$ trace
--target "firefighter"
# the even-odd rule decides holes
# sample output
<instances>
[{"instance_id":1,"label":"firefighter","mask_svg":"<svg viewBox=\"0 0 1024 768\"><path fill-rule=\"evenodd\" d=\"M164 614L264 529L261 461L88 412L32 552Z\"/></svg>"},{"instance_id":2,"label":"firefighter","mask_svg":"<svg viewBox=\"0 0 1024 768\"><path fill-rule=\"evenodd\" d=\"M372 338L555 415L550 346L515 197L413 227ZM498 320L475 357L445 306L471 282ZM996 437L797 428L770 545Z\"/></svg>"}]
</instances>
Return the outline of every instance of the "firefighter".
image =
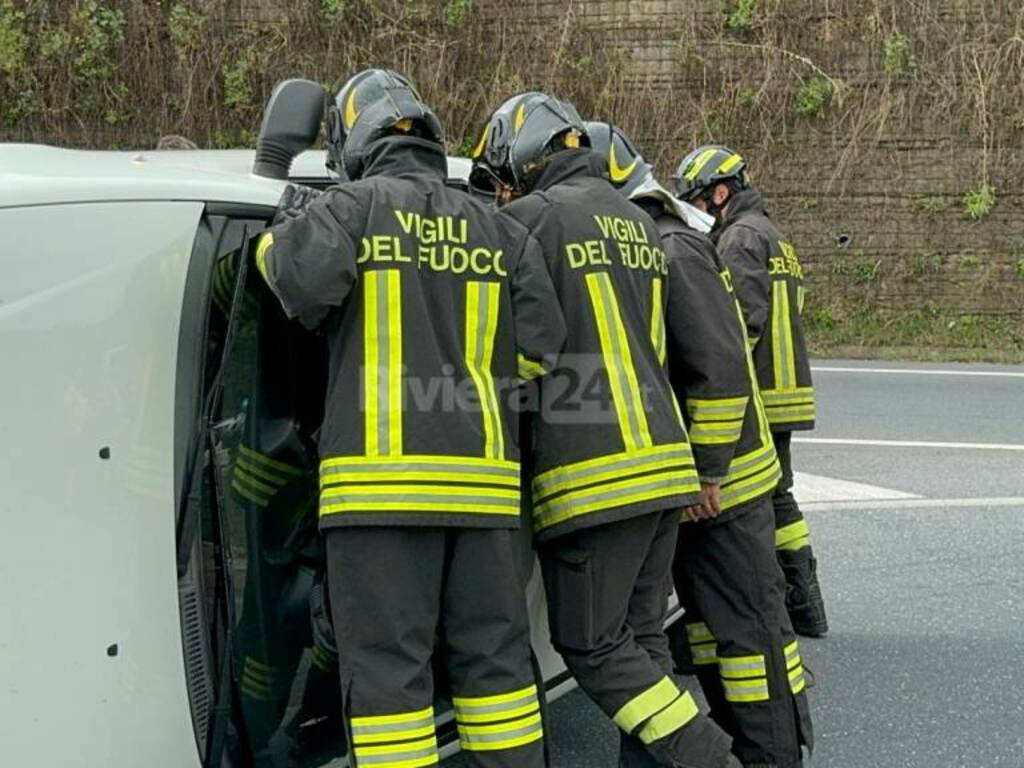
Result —
<instances>
[{"instance_id":1,"label":"firefighter","mask_svg":"<svg viewBox=\"0 0 1024 768\"><path fill-rule=\"evenodd\" d=\"M733 293L730 277L708 236L713 219L667 192L654 178L652 168L621 131L605 123L587 123L594 149L607 156L613 184L654 219L662 236L668 266L667 353L671 383L683 409L709 515L704 520L682 524L673 567L674 583L686 613L683 623L672 626L669 634L678 671L698 676L713 718L734 737L733 750L745 765L791 767L801 765L803 743L810 746L813 737L799 647L785 607L785 580L775 557L772 496L781 472L758 388L741 313Z\"/></svg>"},{"instance_id":2,"label":"firefighter","mask_svg":"<svg viewBox=\"0 0 1024 768\"><path fill-rule=\"evenodd\" d=\"M336 632L345 719L355 767L437 765L431 666L436 634L443 649L461 745L473 764L482 768L534 768L543 765L543 734L516 543L520 503L518 446L511 412L519 375L540 375L564 342L564 322L537 244L520 225L447 185L442 127L405 77L375 68L355 75L342 87L328 113L328 151L350 181L315 198L292 189L285 192L274 227L258 241L255 263L290 317L325 334L329 348L329 382L320 441L320 527L325 536L331 613Z\"/></svg>"},{"instance_id":3,"label":"firefighter","mask_svg":"<svg viewBox=\"0 0 1024 768\"><path fill-rule=\"evenodd\" d=\"M788 584L787 605L794 628L799 634L819 638L827 633L828 625L817 575L817 563L811 548L808 526L792 493L793 480L790 447L792 431L813 429L815 417L815 401L801 316L805 293L802 269L795 250L768 215L762 196L746 179L746 164L741 156L722 146L701 146L683 160L673 178L677 196L715 217L716 227L712 235L722 260L731 272L749 336L765 408L782 469L782 477L773 498L777 555Z\"/></svg>"},{"instance_id":4,"label":"firefighter","mask_svg":"<svg viewBox=\"0 0 1024 768\"><path fill-rule=\"evenodd\" d=\"M544 93L530 92L510 98L492 115L474 151L472 186L490 188L508 213L527 226L543 249L568 325L568 339L558 370L542 381L532 422L532 519L547 597L552 642L585 692L621 729L620 766L681 765L711 768L734 765L728 736L699 710L690 693L677 685L663 625L669 575L681 510L699 502L700 488L692 455L663 362L663 314L666 274L664 254L653 222L613 190L604 158L591 151L583 122L572 105Z\"/></svg>"}]
</instances>

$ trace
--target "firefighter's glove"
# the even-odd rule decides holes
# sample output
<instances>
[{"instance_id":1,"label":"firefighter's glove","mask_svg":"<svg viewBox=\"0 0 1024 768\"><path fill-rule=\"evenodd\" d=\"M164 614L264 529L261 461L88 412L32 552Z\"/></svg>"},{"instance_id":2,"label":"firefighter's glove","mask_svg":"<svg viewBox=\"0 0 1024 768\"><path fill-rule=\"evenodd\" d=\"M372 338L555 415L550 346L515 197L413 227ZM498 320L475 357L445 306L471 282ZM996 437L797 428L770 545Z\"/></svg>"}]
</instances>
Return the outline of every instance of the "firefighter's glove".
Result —
<instances>
[{"instance_id":1,"label":"firefighter's glove","mask_svg":"<svg viewBox=\"0 0 1024 768\"><path fill-rule=\"evenodd\" d=\"M303 213L310 204L314 200L320 195L319 191L310 187L300 186L289 184L285 189L282 195L272 222L273 227L296 218Z\"/></svg>"}]
</instances>

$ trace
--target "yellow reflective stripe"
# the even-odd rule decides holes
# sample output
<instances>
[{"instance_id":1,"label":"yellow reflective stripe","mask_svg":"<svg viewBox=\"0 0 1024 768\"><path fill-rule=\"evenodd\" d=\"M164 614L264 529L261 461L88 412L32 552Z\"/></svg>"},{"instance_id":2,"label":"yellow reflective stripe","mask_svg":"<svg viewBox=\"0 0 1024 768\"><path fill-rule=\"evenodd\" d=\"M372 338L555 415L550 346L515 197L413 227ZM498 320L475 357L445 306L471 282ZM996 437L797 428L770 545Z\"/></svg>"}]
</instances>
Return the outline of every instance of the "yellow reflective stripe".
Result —
<instances>
[{"instance_id":1,"label":"yellow reflective stripe","mask_svg":"<svg viewBox=\"0 0 1024 768\"><path fill-rule=\"evenodd\" d=\"M728 172L742 162L742 157L738 154L733 154L719 165L716 173L723 174Z\"/></svg>"},{"instance_id":2,"label":"yellow reflective stripe","mask_svg":"<svg viewBox=\"0 0 1024 768\"><path fill-rule=\"evenodd\" d=\"M646 744L651 744L674 733L692 721L699 713L699 709L689 692L684 692L666 708L649 719L639 732L638 737Z\"/></svg>"},{"instance_id":3,"label":"yellow reflective stripe","mask_svg":"<svg viewBox=\"0 0 1024 768\"><path fill-rule=\"evenodd\" d=\"M770 699L767 679L763 677L755 680L734 680L723 678L722 682L726 699L731 702L751 702L766 701Z\"/></svg>"},{"instance_id":4,"label":"yellow reflective stripe","mask_svg":"<svg viewBox=\"0 0 1024 768\"><path fill-rule=\"evenodd\" d=\"M255 254L255 262L258 270L265 281L269 284L270 280L268 274L266 260L268 251L272 247L274 239L272 233L268 232L260 236Z\"/></svg>"},{"instance_id":5,"label":"yellow reflective stripe","mask_svg":"<svg viewBox=\"0 0 1024 768\"><path fill-rule=\"evenodd\" d=\"M813 387L794 387L786 389L778 388L761 390L761 396L766 406L791 405L796 405L810 403L814 400Z\"/></svg>"},{"instance_id":6,"label":"yellow reflective stripe","mask_svg":"<svg viewBox=\"0 0 1024 768\"><path fill-rule=\"evenodd\" d=\"M487 696L473 697L453 697L453 704L457 710L487 707L518 702L527 697L536 698L537 688L535 683L514 691Z\"/></svg>"},{"instance_id":7,"label":"yellow reflective stripe","mask_svg":"<svg viewBox=\"0 0 1024 768\"><path fill-rule=\"evenodd\" d=\"M781 468L776 457L772 454L766 467L758 473L740 480L732 481L728 480L723 484L721 492L721 502L723 509L729 509L750 500L774 491L781 477Z\"/></svg>"},{"instance_id":8,"label":"yellow reflective stripe","mask_svg":"<svg viewBox=\"0 0 1024 768\"><path fill-rule=\"evenodd\" d=\"M363 403L365 418L366 455L400 455L402 451L402 359L401 278L399 270L373 270L363 273L364 293L364 349L365 359Z\"/></svg>"},{"instance_id":9,"label":"yellow reflective stripe","mask_svg":"<svg viewBox=\"0 0 1024 768\"><path fill-rule=\"evenodd\" d=\"M240 466L236 465L234 473L234 479L251 488L261 492L269 497L273 496L278 491L278 487L262 482L258 479L246 473Z\"/></svg>"},{"instance_id":10,"label":"yellow reflective stripe","mask_svg":"<svg viewBox=\"0 0 1024 768\"><path fill-rule=\"evenodd\" d=\"M246 487L242 484L237 476L233 480L232 485L233 489L242 497L262 507L268 506L272 497L265 496L257 492Z\"/></svg>"},{"instance_id":11,"label":"yellow reflective stripe","mask_svg":"<svg viewBox=\"0 0 1024 768\"><path fill-rule=\"evenodd\" d=\"M320 497L326 499L348 497L391 495L401 492L410 495L423 494L444 497L485 496L498 499L517 500L520 495L519 490L511 488L490 488L482 486L463 487L416 484L400 484L372 485L352 484L341 486L334 486L324 490Z\"/></svg>"},{"instance_id":12,"label":"yellow reflective stripe","mask_svg":"<svg viewBox=\"0 0 1024 768\"><path fill-rule=\"evenodd\" d=\"M541 377L547 373L542 364L532 361L521 354L517 354L517 362L518 374L521 379L530 380Z\"/></svg>"},{"instance_id":13,"label":"yellow reflective stripe","mask_svg":"<svg viewBox=\"0 0 1024 768\"><path fill-rule=\"evenodd\" d=\"M354 734L360 728L367 726L391 725L416 722L428 717L433 723L434 711L433 706L428 706L420 710L385 715L365 716L355 716L351 718L351 722Z\"/></svg>"},{"instance_id":14,"label":"yellow reflective stripe","mask_svg":"<svg viewBox=\"0 0 1024 768\"><path fill-rule=\"evenodd\" d=\"M795 640L783 649L787 669L791 669L801 663L801 657L799 651L799 642Z\"/></svg>"},{"instance_id":15,"label":"yellow reflective stripe","mask_svg":"<svg viewBox=\"0 0 1024 768\"><path fill-rule=\"evenodd\" d=\"M357 765L363 768L371 767L376 768L414 768L418 766L437 764L439 758L437 747L436 735L431 734L428 738L392 744L369 746L362 746L356 745L354 749Z\"/></svg>"},{"instance_id":16,"label":"yellow reflective stripe","mask_svg":"<svg viewBox=\"0 0 1024 768\"><path fill-rule=\"evenodd\" d=\"M667 472L627 479L616 483L606 483L597 487L569 492L553 500L536 505L534 511L534 525L539 530L592 512L696 492L700 488L696 470Z\"/></svg>"},{"instance_id":17,"label":"yellow reflective stripe","mask_svg":"<svg viewBox=\"0 0 1024 768\"><path fill-rule=\"evenodd\" d=\"M235 463L235 472L239 473L257 478L273 485L275 490L286 485L291 481L287 478L283 478L271 472L248 461L245 457L240 455Z\"/></svg>"},{"instance_id":18,"label":"yellow reflective stripe","mask_svg":"<svg viewBox=\"0 0 1024 768\"><path fill-rule=\"evenodd\" d=\"M534 494L541 498L546 497L563 490L584 485L592 485L605 478L644 473L673 464L689 468L695 465L688 443L672 443L640 449L611 454L553 468L535 477L532 483Z\"/></svg>"},{"instance_id":19,"label":"yellow reflective stripe","mask_svg":"<svg viewBox=\"0 0 1024 768\"><path fill-rule=\"evenodd\" d=\"M706 624L702 622L685 624L688 641L692 644L702 642L715 641L715 637Z\"/></svg>"},{"instance_id":20,"label":"yellow reflective stripe","mask_svg":"<svg viewBox=\"0 0 1024 768\"><path fill-rule=\"evenodd\" d=\"M402 370L403 340L402 331L400 270L387 270L388 326L388 411L387 415L389 423L389 455L398 455L402 453L403 440L402 425L403 417L402 394Z\"/></svg>"},{"instance_id":21,"label":"yellow reflective stripe","mask_svg":"<svg viewBox=\"0 0 1024 768\"><path fill-rule=\"evenodd\" d=\"M620 708L613 717L615 724L623 731L630 734L639 726L658 712L665 708L680 696L680 690L672 680L667 675L658 682L633 698Z\"/></svg>"},{"instance_id":22,"label":"yellow reflective stripe","mask_svg":"<svg viewBox=\"0 0 1024 768\"><path fill-rule=\"evenodd\" d=\"M469 470L479 470L507 477L514 477L518 483L519 464L515 461L493 459L476 456L417 454L404 454L397 457L365 456L340 456L328 458L321 461L321 475L338 470L358 469L368 471L386 470L403 471L425 468L432 471L434 465L449 467L463 467Z\"/></svg>"},{"instance_id":23,"label":"yellow reflective stripe","mask_svg":"<svg viewBox=\"0 0 1024 768\"><path fill-rule=\"evenodd\" d=\"M717 648L717 643L705 643L703 644L692 644L690 649L692 658L695 665L710 665L718 663Z\"/></svg>"},{"instance_id":24,"label":"yellow reflective stripe","mask_svg":"<svg viewBox=\"0 0 1024 768\"><path fill-rule=\"evenodd\" d=\"M468 513L480 515L510 515L518 517L520 513L519 502L482 507L479 503L467 503L423 501L361 501L320 505L320 516L341 513L406 512L441 513Z\"/></svg>"},{"instance_id":25,"label":"yellow reflective stripe","mask_svg":"<svg viewBox=\"0 0 1024 768\"><path fill-rule=\"evenodd\" d=\"M800 664L788 672L789 685L792 693L796 695L803 691L806 686L806 681L802 664Z\"/></svg>"},{"instance_id":26,"label":"yellow reflective stripe","mask_svg":"<svg viewBox=\"0 0 1024 768\"><path fill-rule=\"evenodd\" d=\"M792 407L786 407L768 406L767 411L770 422L774 424L808 421L814 420L816 416L816 411L815 407L812 403L811 405Z\"/></svg>"},{"instance_id":27,"label":"yellow reflective stripe","mask_svg":"<svg viewBox=\"0 0 1024 768\"><path fill-rule=\"evenodd\" d=\"M749 656L733 657L719 656L720 675L725 678L735 679L765 677L767 673L765 655L751 655Z\"/></svg>"},{"instance_id":28,"label":"yellow reflective stripe","mask_svg":"<svg viewBox=\"0 0 1024 768\"><path fill-rule=\"evenodd\" d=\"M717 149L707 149L699 155L686 173L684 178L691 181L695 180L703 168L717 153Z\"/></svg>"},{"instance_id":29,"label":"yellow reflective stripe","mask_svg":"<svg viewBox=\"0 0 1024 768\"><path fill-rule=\"evenodd\" d=\"M777 548L784 548L792 542L809 536L809 528L806 520L802 520L777 528L775 532L775 544Z\"/></svg>"},{"instance_id":30,"label":"yellow reflective stripe","mask_svg":"<svg viewBox=\"0 0 1024 768\"><path fill-rule=\"evenodd\" d=\"M304 470L299 467L274 459L243 444L239 446L240 454L252 461L294 477L298 477L304 475Z\"/></svg>"},{"instance_id":31,"label":"yellow reflective stripe","mask_svg":"<svg viewBox=\"0 0 1024 768\"><path fill-rule=\"evenodd\" d=\"M379 455L380 449L378 438L379 406L378 394L380 369L378 336L379 332L378 281L380 272L373 270L364 273L362 277L364 305L364 381L363 402L365 425L365 446L367 455Z\"/></svg>"},{"instance_id":32,"label":"yellow reflective stripe","mask_svg":"<svg viewBox=\"0 0 1024 768\"><path fill-rule=\"evenodd\" d=\"M493 348L500 303L500 283L469 282L466 286L466 346L465 361L479 398L485 436L484 455L491 458L501 458L504 454L504 435L492 371Z\"/></svg>"},{"instance_id":33,"label":"yellow reflective stripe","mask_svg":"<svg viewBox=\"0 0 1024 768\"><path fill-rule=\"evenodd\" d=\"M648 446L652 443L627 336L609 275L605 273L590 273L585 276L594 313L607 374L611 385L613 403L617 414L624 445L629 450Z\"/></svg>"},{"instance_id":34,"label":"yellow reflective stripe","mask_svg":"<svg viewBox=\"0 0 1024 768\"><path fill-rule=\"evenodd\" d=\"M328 653L318 645L314 645L311 650L312 664L322 671L330 673L335 671L337 665L335 659L331 657Z\"/></svg>"},{"instance_id":35,"label":"yellow reflective stripe","mask_svg":"<svg viewBox=\"0 0 1024 768\"><path fill-rule=\"evenodd\" d=\"M458 725L461 748L471 751L493 751L509 749L537 741L543 737L543 726L540 713L536 712L531 716L499 724L483 726L472 726Z\"/></svg>"},{"instance_id":36,"label":"yellow reflective stripe","mask_svg":"<svg viewBox=\"0 0 1024 768\"><path fill-rule=\"evenodd\" d=\"M729 420L744 417L749 400L748 396L741 397L708 399L692 398L686 398L687 411L692 419L704 421Z\"/></svg>"},{"instance_id":37,"label":"yellow reflective stripe","mask_svg":"<svg viewBox=\"0 0 1024 768\"><path fill-rule=\"evenodd\" d=\"M737 442L741 435L743 424L743 419L733 421L691 422L690 437L691 443L698 444L727 444Z\"/></svg>"},{"instance_id":38,"label":"yellow reflective stripe","mask_svg":"<svg viewBox=\"0 0 1024 768\"><path fill-rule=\"evenodd\" d=\"M797 303L798 313L802 315L804 307L805 302L806 290L802 284L797 287Z\"/></svg>"},{"instance_id":39,"label":"yellow reflective stripe","mask_svg":"<svg viewBox=\"0 0 1024 768\"><path fill-rule=\"evenodd\" d=\"M666 332L664 320L662 281L660 277L653 278L652 289L651 338L659 363L664 364L666 359Z\"/></svg>"},{"instance_id":40,"label":"yellow reflective stripe","mask_svg":"<svg viewBox=\"0 0 1024 768\"><path fill-rule=\"evenodd\" d=\"M785 280L775 280L772 284L772 345L774 381L777 389L789 389L796 386L796 375L795 352L793 343L788 284Z\"/></svg>"},{"instance_id":41,"label":"yellow reflective stripe","mask_svg":"<svg viewBox=\"0 0 1024 768\"><path fill-rule=\"evenodd\" d=\"M474 484L486 487L492 485L519 488L518 478L487 475L475 475L467 473L451 472L408 471L396 470L388 472L343 472L321 478L321 487L354 483L370 482L389 483L421 482Z\"/></svg>"}]
</instances>

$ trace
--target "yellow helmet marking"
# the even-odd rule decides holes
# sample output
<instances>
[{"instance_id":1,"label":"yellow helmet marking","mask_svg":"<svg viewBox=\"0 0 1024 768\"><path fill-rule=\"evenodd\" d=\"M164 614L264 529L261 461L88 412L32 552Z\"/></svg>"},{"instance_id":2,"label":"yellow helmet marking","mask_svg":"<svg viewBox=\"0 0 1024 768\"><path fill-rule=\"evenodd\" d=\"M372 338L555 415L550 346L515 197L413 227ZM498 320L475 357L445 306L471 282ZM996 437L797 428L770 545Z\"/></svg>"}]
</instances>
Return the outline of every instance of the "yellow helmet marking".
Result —
<instances>
[{"instance_id":1,"label":"yellow helmet marking","mask_svg":"<svg viewBox=\"0 0 1024 768\"><path fill-rule=\"evenodd\" d=\"M579 148L580 144L580 135L574 131L571 131L564 136L564 146L567 148Z\"/></svg>"},{"instance_id":2,"label":"yellow helmet marking","mask_svg":"<svg viewBox=\"0 0 1024 768\"><path fill-rule=\"evenodd\" d=\"M355 106L355 100L357 89L354 86L346 101L344 112L344 121L346 129L351 129L358 116L358 113Z\"/></svg>"},{"instance_id":3,"label":"yellow helmet marking","mask_svg":"<svg viewBox=\"0 0 1024 768\"><path fill-rule=\"evenodd\" d=\"M397 121L394 126L397 130L404 132L408 132L413 128L413 123L412 119L408 118L404 118Z\"/></svg>"},{"instance_id":4,"label":"yellow helmet marking","mask_svg":"<svg viewBox=\"0 0 1024 768\"><path fill-rule=\"evenodd\" d=\"M518 133L524 124L526 116L525 109L525 102L519 104L515 115L513 129L514 133Z\"/></svg>"},{"instance_id":5,"label":"yellow helmet marking","mask_svg":"<svg viewBox=\"0 0 1024 768\"><path fill-rule=\"evenodd\" d=\"M620 183L626 181L634 170L638 163L638 158L634 158L632 162L624 168L619 166L617 160L615 153L614 143L611 143L609 151L609 156L608 160L611 179L614 183Z\"/></svg>"},{"instance_id":6,"label":"yellow helmet marking","mask_svg":"<svg viewBox=\"0 0 1024 768\"><path fill-rule=\"evenodd\" d=\"M718 173L726 173L742 162L742 157L738 154L733 154L720 165L718 169Z\"/></svg>"},{"instance_id":7,"label":"yellow helmet marking","mask_svg":"<svg viewBox=\"0 0 1024 768\"><path fill-rule=\"evenodd\" d=\"M488 123L484 128L482 133L477 143L471 151L471 158L475 159L481 156L486 146L486 141L490 125Z\"/></svg>"},{"instance_id":8,"label":"yellow helmet marking","mask_svg":"<svg viewBox=\"0 0 1024 768\"><path fill-rule=\"evenodd\" d=\"M691 181L695 180L703 168L718 151L715 149L708 149L701 153L695 160L689 171L685 174L685 178Z\"/></svg>"}]
</instances>

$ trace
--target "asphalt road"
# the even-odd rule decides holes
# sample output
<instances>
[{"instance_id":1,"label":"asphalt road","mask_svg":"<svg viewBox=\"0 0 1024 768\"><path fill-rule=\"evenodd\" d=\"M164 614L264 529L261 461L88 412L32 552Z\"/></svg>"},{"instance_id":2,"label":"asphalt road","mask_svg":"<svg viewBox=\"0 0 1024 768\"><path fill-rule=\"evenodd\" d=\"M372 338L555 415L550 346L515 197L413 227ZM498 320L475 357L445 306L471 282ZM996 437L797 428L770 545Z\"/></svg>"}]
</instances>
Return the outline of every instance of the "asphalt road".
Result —
<instances>
[{"instance_id":1,"label":"asphalt road","mask_svg":"<svg viewBox=\"0 0 1024 768\"><path fill-rule=\"evenodd\" d=\"M825 640L803 640L803 656L818 678L811 694L818 744L807 765L819 768L1024 768L1024 484L1024 367L965 365L924 365L830 361L817 363L815 377L819 395L819 429L798 436L793 462L800 473L796 487L812 529L832 630ZM578 691L554 703L549 732L554 768L614 768L617 740L614 728ZM451 768L466 765L458 756L444 763Z\"/></svg>"}]
</instances>

